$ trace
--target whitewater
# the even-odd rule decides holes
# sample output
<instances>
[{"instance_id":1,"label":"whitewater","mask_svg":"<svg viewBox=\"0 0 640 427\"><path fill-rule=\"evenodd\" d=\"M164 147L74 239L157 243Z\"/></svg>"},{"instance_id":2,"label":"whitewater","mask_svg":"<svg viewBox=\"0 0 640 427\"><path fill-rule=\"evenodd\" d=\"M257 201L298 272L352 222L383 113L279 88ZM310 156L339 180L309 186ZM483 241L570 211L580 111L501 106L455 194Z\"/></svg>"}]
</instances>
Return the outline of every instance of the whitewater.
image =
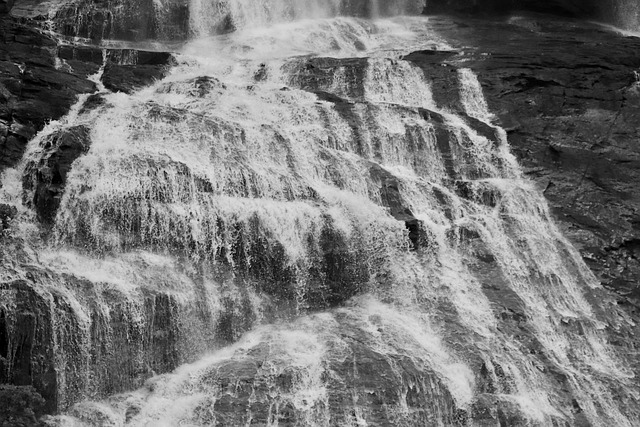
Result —
<instances>
[{"instance_id":1,"label":"whitewater","mask_svg":"<svg viewBox=\"0 0 640 427\"><path fill-rule=\"evenodd\" d=\"M100 88L105 103L93 110L83 110L84 96L67 116L50 124L30 142L22 164L3 173L0 200L20 209L19 237L31 246L33 264L88 285L42 280L40 294L64 300L72 309L50 313L57 332L59 396L71 403L66 413L46 418L51 426L201 426L210 425L363 426L372 425L485 426L490 418L520 426L635 426L640 420L632 413L634 380L606 340L603 309L590 296L599 283L555 224L540 190L526 178L509 149L508 138L487 105L479 79L461 60L453 70L458 87L458 111L434 102L432 77L405 57L413 51L455 51L430 24L419 1L266 0L192 1L189 20L193 36L179 48L170 75L130 95ZM43 239L24 177L46 155L45 142L55 131L77 126L89 128L91 147L73 163L55 220ZM157 372L148 364L149 330L167 316L174 320L172 352L173 372ZM102 387L107 378L122 376L113 360L131 358L147 374L141 387ZM499 308L500 297L512 299L522 312L510 314ZM115 333L115 323L127 324L125 337ZM162 294L168 299L149 311L149 294L158 305Z\"/></svg>"}]
</instances>

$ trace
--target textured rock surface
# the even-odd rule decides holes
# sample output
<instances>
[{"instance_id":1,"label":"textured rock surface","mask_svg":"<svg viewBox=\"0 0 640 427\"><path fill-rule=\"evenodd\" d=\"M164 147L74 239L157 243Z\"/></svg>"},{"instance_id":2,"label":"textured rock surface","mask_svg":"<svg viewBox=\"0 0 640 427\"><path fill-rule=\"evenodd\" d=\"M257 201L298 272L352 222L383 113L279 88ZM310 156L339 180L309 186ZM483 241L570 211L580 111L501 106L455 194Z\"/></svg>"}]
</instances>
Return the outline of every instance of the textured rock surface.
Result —
<instances>
[{"instance_id":1,"label":"textured rock surface","mask_svg":"<svg viewBox=\"0 0 640 427\"><path fill-rule=\"evenodd\" d=\"M433 92L437 101L458 111L456 70L462 67L471 68L478 74L490 109L507 132L511 148L528 176L536 182L548 201L564 232L579 250L587 264L633 320L632 324L623 323L610 330L612 343L629 355L628 360L637 362L640 311L640 258L638 253L640 198L640 136L640 81L637 71L640 67L640 39L622 36L588 23L560 20L541 15L533 15L525 18L492 20L433 18L432 23L465 55L442 58L441 64L428 52L416 52L406 57L424 69L426 74L433 76ZM496 280L491 279L484 292L504 311L503 319L512 319L514 327L522 319L518 301ZM596 306L605 293L600 291L590 296ZM488 259L486 272L490 277L496 273ZM640 363L631 362L636 375L640 374Z\"/></svg>"},{"instance_id":2,"label":"textured rock surface","mask_svg":"<svg viewBox=\"0 0 640 427\"><path fill-rule=\"evenodd\" d=\"M153 39L184 39L188 32L188 23L189 15L187 2L183 0L172 0L159 3L148 0L123 1L119 0L106 2L92 0L58 1L43 2L28 0L19 0L14 2L11 13L14 17L40 21L48 20L51 14L55 16L52 21L53 29L64 36L85 38L94 41L105 39L116 39L134 41Z\"/></svg>"},{"instance_id":3,"label":"textured rock surface","mask_svg":"<svg viewBox=\"0 0 640 427\"><path fill-rule=\"evenodd\" d=\"M203 275L185 268L187 279L170 276L150 259L140 263L160 268L139 286L102 281L99 276L81 279L85 271L67 275L34 266L38 261L10 233L14 209L0 204L0 296L0 382L33 386L46 398L48 411L63 410L84 397L96 398L138 387L154 373L164 373L200 355L205 349L232 342L260 321L271 322L291 316L295 303L312 310L329 308L336 345L326 363L335 376L322 379L328 388L330 412L345 423L395 424L395 407L402 408L405 425L425 425L440 419L451 425L465 425L469 417L489 425L527 425L518 412L496 396L511 389L499 364L490 369L480 361L477 348L464 343L465 333L444 299L436 305L448 342L461 348L474 372L478 396L469 412L458 410L439 377L400 348L385 354L371 338L372 332L393 337L396 331L373 316L366 317L366 331L336 307L364 290L369 279L367 251L359 241L352 245L328 223L313 242L312 267L306 271L309 289L303 298L296 294L296 272L286 258L283 243L261 229L259 219L226 225L234 233L227 253L214 254L235 264L235 278L224 267L213 273L224 292L212 296ZM495 141L494 129L466 115L459 101L457 69L468 66L478 73L486 95L527 173L540 184L560 221L605 286L615 290L618 303L637 319L639 269L638 168L638 42L573 21L553 21L546 17L497 21L433 19L436 29L463 52L415 52L405 58L424 68L437 102L464 117L475 131ZM241 424L249 410L261 424L274 420L271 405L281 405L276 414L281 425L305 424L285 399L272 394L274 383L285 396L300 374L268 346L257 345L213 367L204 380L226 395L193 411L198 422L209 423L212 416L225 417L221 424ZM569 378L552 361L546 360L523 301L509 287L489 250L474 231L460 228L460 244L469 254L470 269L479 272L482 289L500 318L500 332L513 338L547 376L563 408L572 408L577 426L581 421L579 404L572 405ZM171 55L62 46L50 42L42 69L55 70L55 56L65 61L55 77L84 83L89 92L94 84L85 79L106 62L102 79L107 89L129 93L163 76ZM358 143L358 117L369 117L363 95L364 59L309 58L300 60L300 69L291 83L335 105L337 113L346 120ZM55 213L72 163L88 150L88 130L81 126L61 130L42 140L40 160L29 165L24 183L41 221L47 224ZM415 251L428 250L430 236L421 233L421 224L400 195L398 178L371 161L367 165L373 189L380 194L380 204L407 227ZM130 201L171 196L167 193L145 194L141 188L122 195L121 211L100 212L124 238L114 244L128 251L162 247L163 240L135 240L147 212L132 210ZM496 194L469 188L470 181L456 181L448 135L439 113L419 108L417 116L432 123L447 172L458 195L494 207ZM637 362L637 325L622 322L618 312L602 303L600 318L608 320L608 339L622 350L632 365ZM183 109L150 105L142 121L207 125L210 133L236 130ZM22 129L26 107L11 112L0 129L5 140L22 134L24 144L48 120L65 112L74 94L56 116L47 110ZM178 179L194 184L199 195L212 192L211 182L194 178L188 166L172 160L143 159L148 170L176 170ZM41 41L14 36L4 51L8 52L3 83L25 85L23 63L15 62L17 44L34 47ZM76 246L100 253L102 242L91 238L88 220L77 232ZM177 230L170 249L182 255L198 245L185 230ZM216 91L223 83L201 76L191 81L194 97ZM329 89L337 68L345 73L348 98ZM598 288L586 297L595 306L610 299L611 292ZM106 101L98 94L87 99L80 114L99 108ZM42 98L22 91L10 92L1 108L21 102L20 95ZM565 328L579 337L581 326L566 318ZM22 147L9 156L6 165L13 164L22 156ZM136 417L136 405L126 408L127 417ZM253 290L267 300L257 303ZM343 413L352 406L363 413ZM92 422L99 424L100 414L94 412ZM86 416L78 406L72 414ZM51 81L45 92L57 89ZM366 114L356 117L354 107Z\"/></svg>"},{"instance_id":4,"label":"textured rock surface","mask_svg":"<svg viewBox=\"0 0 640 427\"><path fill-rule=\"evenodd\" d=\"M610 8L614 0L597 1L595 0L428 0L425 10L426 13L459 13L487 15L492 14L507 14L514 11L532 11L571 16L595 16L598 11Z\"/></svg>"},{"instance_id":5,"label":"textured rock surface","mask_svg":"<svg viewBox=\"0 0 640 427\"><path fill-rule=\"evenodd\" d=\"M419 52L408 57L430 73L439 72L442 77L434 80L434 91L438 99L456 109L461 107L452 103L458 88L451 78L458 67L469 67L478 73L490 107L508 133L510 145L529 176L537 181L567 233L578 246L586 260L606 286L615 288L623 296L634 295L637 302L639 277L637 243L640 236L640 188L634 184L640 180L640 129L637 124L640 113L639 39L623 37L584 23L560 21L541 16L504 21L467 21L456 23L442 22L441 33L450 39L458 41L465 55L464 64L454 57L447 59L444 67L434 67Z\"/></svg>"},{"instance_id":6,"label":"textured rock surface","mask_svg":"<svg viewBox=\"0 0 640 427\"><path fill-rule=\"evenodd\" d=\"M148 85L160 79L166 75L169 66L175 64L175 60L171 54L163 52L155 52L128 50L118 50L114 51L109 51L105 68L102 80L106 88L112 91L130 93L137 89Z\"/></svg>"},{"instance_id":7,"label":"textured rock surface","mask_svg":"<svg viewBox=\"0 0 640 427\"><path fill-rule=\"evenodd\" d=\"M96 91L96 84L86 79L86 73L82 76L60 69L57 65L57 42L51 37L34 28L16 22L5 15L0 16L0 169L13 165L21 158L27 143L36 133L42 129L47 121L57 119L64 115L75 102L78 94Z\"/></svg>"},{"instance_id":8,"label":"textured rock surface","mask_svg":"<svg viewBox=\"0 0 640 427\"><path fill-rule=\"evenodd\" d=\"M87 152L90 146L90 138L89 129L83 126L78 126L57 132L47 137L43 147L43 153L38 163L33 162L27 165L23 179L25 191L34 194L29 204L34 207L41 221L45 223L51 223L55 217L64 189L67 176L74 161L81 155Z\"/></svg>"}]
</instances>

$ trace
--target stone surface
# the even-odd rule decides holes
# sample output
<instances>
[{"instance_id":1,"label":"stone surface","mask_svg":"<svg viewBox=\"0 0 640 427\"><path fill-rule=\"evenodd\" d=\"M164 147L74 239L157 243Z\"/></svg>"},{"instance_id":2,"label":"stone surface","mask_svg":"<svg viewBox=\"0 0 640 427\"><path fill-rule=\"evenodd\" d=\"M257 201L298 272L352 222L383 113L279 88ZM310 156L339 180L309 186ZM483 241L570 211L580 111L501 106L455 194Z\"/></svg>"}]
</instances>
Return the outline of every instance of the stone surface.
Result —
<instances>
[{"instance_id":1,"label":"stone surface","mask_svg":"<svg viewBox=\"0 0 640 427\"><path fill-rule=\"evenodd\" d=\"M565 231L581 251L585 259L606 286L614 288L624 296L638 293L640 278L636 244L640 236L640 189L635 183L640 181L640 133L637 121L640 116L639 39L623 37L590 24L554 20L545 15L528 18L507 21L483 20L459 21L450 26L442 21L441 34L463 47L464 63L451 56L437 67L417 53L406 57L423 68L432 79L436 100L457 110L461 107L455 104L457 84L452 84L456 68L469 67L478 74L491 110L508 133L509 143L527 175L538 182Z\"/></svg>"},{"instance_id":2,"label":"stone surface","mask_svg":"<svg viewBox=\"0 0 640 427\"><path fill-rule=\"evenodd\" d=\"M596 16L597 12L613 5L615 1L611 0L600 1L594 0L428 0L424 11L429 14L434 13L459 13L479 15L506 14L516 11L530 11L541 12L559 15L572 16L591 17Z\"/></svg>"},{"instance_id":3,"label":"stone surface","mask_svg":"<svg viewBox=\"0 0 640 427\"><path fill-rule=\"evenodd\" d=\"M0 169L12 166L21 158L27 143L48 121L58 119L67 113L80 94L95 92L98 86L88 77L97 73L104 62L103 82L107 88L114 91L131 92L164 76L171 65L176 63L171 53L121 49L102 49L90 46L61 45L50 35L38 29L36 23L22 24L6 15L0 15L1 30L0 37ZM98 97L89 98L82 112L101 102Z\"/></svg>"},{"instance_id":4,"label":"stone surface","mask_svg":"<svg viewBox=\"0 0 640 427\"><path fill-rule=\"evenodd\" d=\"M52 36L45 34L37 29L18 23L5 15L0 15L0 169L13 165L21 158L27 143L36 133L42 129L47 121L58 119L65 114L76 101L76 95L96 91L96 84L82 76L76 75L56 67L57 43Z\"/></svg>"},{"instance_id":5,"label":"stone surface","mask_svg":"<svg viewBox=\"0 0 640 427\"><path fill-rule=\"evenodd\" d=\"M0 236L0 327L0 384L12 384L18 386L32 386L45 400L45 413L60 411L89 396L101 397L138 387L153 374L171 371L180 364L192 360L212 345L214 334L209 315L203 312L201 302L192 300L193 296L203 294L187 289L167 289L158 275L154 283L137 289L131 294L126 293L127 288L117 289L112 285L83 279L38 267L25 268L27 263L33 263L22 242L9 236ZM18 271L25 279L5 280L11 273L15 276ZM84 302L82 308L77 306L79 300Z\"/></svg>"},{"instance_id":6,"label":"stone surface","mask_svg":"<svg viewBox=\"0 0 640 427\"><path fill-rule=\"evenodd\" d=\"M640 364L637 357L640 316L640 260L638 251L640 199L640 129L640 82L637 71L640 67L640 39L623 36L593 24L569 20L558 20L542 14L514 19L432 18L432 24L460 51L460 55L446 57L436 64L432 55L418 52L405 57L422 68L430 81L436 102L455 111L461 110L458 100L457 68L471 68L479 76L490 110L496 115L495 121L507 131L510 146L528 177L535 181L549 202L553 215L604 287L592 291L588 298L595 307L603 306L601 302L613 298L630 319L624 321L603 307L602 317L610 319L610 340L630 362L630 368L640 375ZM519 335L523 331L521 303L502 286L488 258L486 267L475 265L488 275L483 291L503 313L504 327ZM472 251L482 251L482 247L475 247L471 242Z\"/></svg>"},{"instance_id":7,"label":"stone surface","mask_svg":"<svg viewBox=\"0 0 640 427\"><path fill-rule=\"evenodd\" d=\"M464 410L459 410L441 379L417 358L412 358L401 349L396 353L388 353L375 348L366 332L358 328L353 319L339 312L335 317L341 331L328 346L336 345L323 363L324 388L322 392L325 398L313 395L316 390L309 389L308 413L306 419L294 402L287 399L289 393L293 394L301 378L315 374L297 366L286 366L286 353L280 355L278 345L259 344L247 350L238 352L230 359L209 367L202 374L201 384L219 390L220 396L214 403L203 401L194 412L193 421L201 425L240 425L250 423L266 425L276 420L280 426L306 425L311 420L325 419L331 425L352 425L356 423L371 425L429 425L435 420L441 420L448 426L465 426L468 416ZM277 392L272 389L275 383L278 387ZM386 333L380 325L380 332Z\"/></svg>"},{"instance_id":8,"label":"stone surface","mask_svg":"<svg viewBox=\"0 0 640 427\"><path fill-rule=\"evenodd\" d=\"M23 178L23 187L27 194L33 194L29 204L33 207L41 221L48 224L52 223L58 209L68 174L74 161L80 156L88 151L90 147L90 130L86 127L81 125L55 132L47 137L42 145L42 151L40 157L37 161L32 161L27 164Z\"/></svg>"},{"instance_id":9,"label":"stone surface","mask_svg":"<svg viewBox=\"0 0 640 427\"><path fill-rule=\"evenodd\" d=\"M173 0L157 3L150 0L116 1L105 2L93 0L57 1L42 2L35 0L16 0L11 10L11 15L18 18L40 21L48 20L53 11L54 16L51 21L52 29L65 36L89 39L95 42L105 39L114 39L136 41L155 39L175 40L184 39L188 34L188 4L183 0Z\"/></svg>"},{"instance_id":10,"label":"stone surface","mask_svg":"<svg viewBox=\"0 0 640 427\"><path fill-rule=\"evenodd\" d=\"M5 230L9 228L12 220L17 214L17 209L13 206L5 204L0 204L0 232Z\"/></svg>"},{"instance_id":11,"label":"stone surface","mask_svg":"<svg viewBox=\"0 0 640 427\"><path fill-rule=\"evenodd\" d=\"M588 24L537 17L502 21L433 19L438 30L462 52L415 52L405 57L425 70L438 104L462 114L455 71L469 66L479 75L489 102L527 174L539 184L559 220L607 289L595 289L587 297L608 321L609 340L627 354L631 370L638 372L638 327L605 304L612 296L637 321L640 274L639 193L640 157L638 142L640 44ZM0 204L0 225L3 231L0 249L0 382L33 386L46 398L48 411L65 409L83 397L97 398L140 386L151 374L166 372L198 356L204 349L233 341L256 324L256 315L249 290L256 290L269 300L262 309L265 322L288 317L296 300L295 276L279 241L260 234L259 223L243 229L236 225L237 237L231 255L239 277L224 283L241 297L221 296L215 314L210 313L204 279L191 289L166 289L170 280L160 275L127 293L111 283L91 281L33 266L36 262L10 233L15 210ZM1 59L0 118L1 157L9 166L21 158L25 143L49 120L67 111L77 93L94 91L93 83L87 80L107 58L103 80L107 88L128 93L161 77L173 60L169 54L109 50L104 57L98 48L59 46L36 31L11 23ZM434 419L434 402L438 402L438 417L451 425L465 425L469 417L488 425L522 425L526 423L508 403L494 400L500 385L500 366L496 367L497 381L473 355L468 362L477 373L479 398L468 413L457 410L438 377L403 354L384 355L351 323L338 316L346 357L328 360L335 377L327 379L332 414L353 405L354 391L369 423L383 425L395 423L384 406L406 403L412 417L406 425L425 425ZM313 311L339 306L365 289L370 274L362 262L365 251L349 244L327 224L316 247L305 305ZM29 165L24 183L42 223L50 222L57 208L71 164L89 148L87 128L73 127L44 138L40 160ZM244 359L217 365L210 378L227 394L213 408L231 425L248 421L241 418L249 408L259 422L268 423L272 398L267 380L256 374L270 355L259 346ZM501 319L500 332L516 338L525 354L541 353L522 300L506 286L492 257L472 230L461 230L461 245L466 246L472 270L480 272L482 289ZM335 105L338 113L357 130L352 108L362 100L363 59L312 58L304 60L292 83ZM371 162L369 169L374 186L393 217L407 226L415 251L429 245L428 236L420 235L420 224L399 194L397 178ZM541 356L540 363L566 407L571 407L566 376ZM480 197L485 205L497 204L491 192L477 194L466 182L458 182L450 164L447 171L460 197ZM149 111L150 120L203 120L183 110L158 107ZM331 92L327 87L337 66L345 68L349 97ZM449 149L437 113L422 109L419 115L432 122L439 133L438 147L445 158ZM196 93L211 93L220 83L213 79L195 78L192 86ZM286 405L277 412L281 426L301 422ZM285 393L296 372L286 369L274 379ZM444 327L450 342L462 346L454 320ZM105 103L99 93L89 98L83 107L89 112ZM489 135L490 127L466 118L479 133ZM83 90L65 92L59 81L77 83ZM130 241L125 250L145 248L154 242ZM358 423L358 414L344 413L340 421ZM190 241L176 242L175 252L188 250ZM172 164L185 176L192 173L187 167ZM56 69L55 55L69 67ZM407 402L402 402L390 389L404 393ZM206 404L195 416L208 417ZM127 418L136 416L136 407L127 409ZM77 313L76 301L83 302L82 316ZM205 180L198 191L211 192ZM132 214L131 231L140 223ZM219 131L219 123L210 123L212 132ZM103 414L90 415L98 423ZM478 353L470 346L464 354Z\"/></svg>"},{"instance_id":12,"label":"stone surface","mask_svg":"<svg viewBox=\"0 0 640 427\"><path fill-rule=\"evenodd\" d=\"M171 54L163 52L153 52L129 50L110 50L107 55L107 61L102 78L102 81L107 89L116 92L130 93L142 87L149 85L165 76L170 66L175 64L175 60Z\"/></svg>"}]
</instances>

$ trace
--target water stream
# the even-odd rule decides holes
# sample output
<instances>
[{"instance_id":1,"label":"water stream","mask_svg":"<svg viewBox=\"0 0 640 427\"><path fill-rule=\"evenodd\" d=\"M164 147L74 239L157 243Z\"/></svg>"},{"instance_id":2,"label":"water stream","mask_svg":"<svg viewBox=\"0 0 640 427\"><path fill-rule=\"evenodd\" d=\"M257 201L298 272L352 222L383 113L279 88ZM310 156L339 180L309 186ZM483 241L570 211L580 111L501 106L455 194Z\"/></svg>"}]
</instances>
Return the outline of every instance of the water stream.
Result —
<instances>
[{"instance_id":1,"label":"water stream","mask_svg":"<svg viewBox=\"0 0 640 427\"><path fill-rule=\"evenodd\" d=\"M50 316L57 353L57 388L65 414L49 418L51 425L203 426L208 425L413 425L634 426L640 421L631 415L633 379L608 344L600 311L587 296L598 284L579 255L554 224L543 196L523 174L509 150L506 133L495 124L474 71L462 67L457 73L462 112L454 113L434 103L430 76L402 57L413 50L449 48L430 28L428 17L407 16L421 11L415 1L365 2L367 9L340 0L217 1L193 0L190 19L196 38L186 44L169 76L131 95L104 92L105 104L91 111L75 111L34 139L22 164L4 174L2 200L21 207L21 236L33 246L33 262L51 273L39 276L38 293L52 302ZM22 205L22 177L30 162L40 161L46 136L56 129L82 125L90 129L91 149L74 163L55 218L44 242L30 209Z\"/></svg>"}]
</instances>

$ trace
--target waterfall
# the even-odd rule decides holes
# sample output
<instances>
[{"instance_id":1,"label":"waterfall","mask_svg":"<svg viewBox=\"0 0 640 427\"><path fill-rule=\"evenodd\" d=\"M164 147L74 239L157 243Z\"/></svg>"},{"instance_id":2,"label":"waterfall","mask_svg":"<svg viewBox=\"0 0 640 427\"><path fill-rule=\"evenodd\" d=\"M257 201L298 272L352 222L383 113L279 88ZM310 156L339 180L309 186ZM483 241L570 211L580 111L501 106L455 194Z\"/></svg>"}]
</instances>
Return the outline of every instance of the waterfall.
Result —
<instances>
[{"instance_id":1,"label":"waterfall","mask_svg":"<svg viewBox=\"0 0 640 427\"><path fill-rule=\"evenodd\" d=\"M633 31L637 35L638 31L640 31L640 5L637 1L631 0L615 0L613 7L613 23L627 30Z\"/></svg>"},{"instance_id":2,"label":"waterfall","mask_svg":"<svg viewBox=\"0 0 640 427\"><path fill-rule=\"evenodd\" d=\"M91 147L72 164L55 218L45 230L38 229L33 211L22 207L20 237L31 246L30 270L2 271L2 277L25 286L0 307L5 324L16 328L22 292L41 305L55 357L51 370L56 381L59 415L47 418L48 425L316 425L505 425L542 426L557 425L632 426L640 422L634 409L633 378L606 340L604 308L598 306L595 278L553 221L544 197L525 177L510 152L506 132L495 123L475 73L466 67L456 71L461 110L455 112L438 105L432 92L432 77L402 57L412 50L449 48L424 17L394 16L415 11L418 1L368 2L360 17L343 16L359 2L334 0L212 1L192 0L191 21L199 36L185 45L168 77L132 94L102 92L104 102L94 109L78 109L32 140L23 164L4 173L2 201L14 204L35 198L32 171L45 162L56 131L85 128Z\"/></svg>"},{"instance_id":3,"label":"waterfall","mask_svg":"<svg viewBox=\"0 0 640 427\"><path fill-rule=\"evenodd\" d=\"M201 36L212 33L228 32L238 29L253 28L275 23L306 19L318 19L334 17L340 15L346 15L370 17L390 16L421 13L424 6L424 0L397 0L393 1L375 0L264 0L257 1L245 0L195 0L190 3L190 22L192 31Z\"/></svg>"}]
</instances>

